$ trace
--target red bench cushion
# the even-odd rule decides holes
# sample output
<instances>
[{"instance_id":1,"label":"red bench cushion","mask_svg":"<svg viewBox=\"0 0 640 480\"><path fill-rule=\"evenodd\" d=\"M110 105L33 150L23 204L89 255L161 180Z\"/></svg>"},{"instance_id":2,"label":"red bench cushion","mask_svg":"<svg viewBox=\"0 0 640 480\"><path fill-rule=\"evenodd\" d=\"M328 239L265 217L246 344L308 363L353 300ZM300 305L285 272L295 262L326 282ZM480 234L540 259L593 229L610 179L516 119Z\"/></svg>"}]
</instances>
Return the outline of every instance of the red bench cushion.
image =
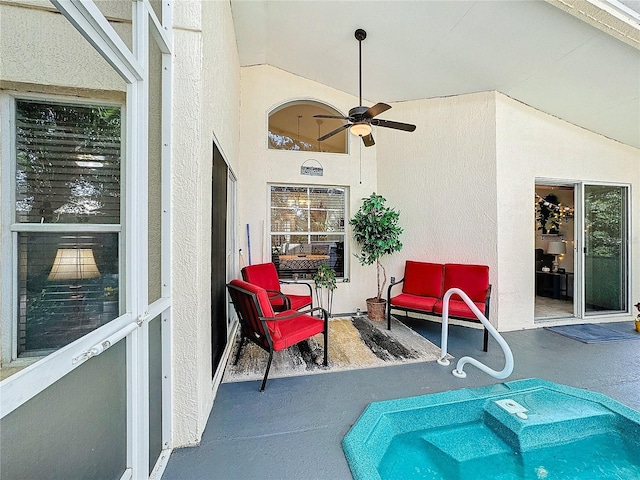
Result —
<instances>
[{"instance_id":1,"label":"red bench cushion","mask_svg":"<svg viewBox=\"0 0 640 480\"><path fill-rule=\"evenodd\" d=\"M444 269L444 286L442 296L451 288L458 288L465 292L474 303L480 303L484 304L489 283L489 267L484 265L456 264L445 264Z\"/></svg>"},{"instance_id":2,"label":"red bench cushion","mask_svg":"<svg viewBox=\"0 0 640 480\"><path fill-rule=\"evenodd\" d=\"M441 298L443 294L442 286L443 266L442 264L411 261L406 261L405 268L403 288L403 293L413 295L419 296Z\"/></svg>"},{"instance_id":3,"label":"red bench cushion","mask_svg":"<svg viewBox=\"0 0 640 480\"><path fill-rule=\"evenodd\" d=\"M480 322L472 311L463 300L459 300L459 296L453 295L450 300L449 305L449 317L459 317ZM441 316L443 312L443 303L440 299L433 307L433 312ZM476 307L486 316L485 307L485 303L473 302Z\"/></svg>"},{"instance_id":4,"label":"red bench cushion","mask_svg":"<svg viewBox=\"0 0 640 480\"><path fill-rule=\"evenodd\" d=\"M423 311L426 313L432 312L435 304L440 300L434 297L427 297L403 293L390 299L390 303L392 307L405 308L415 310Z\"/></svg>"}]
</instances>

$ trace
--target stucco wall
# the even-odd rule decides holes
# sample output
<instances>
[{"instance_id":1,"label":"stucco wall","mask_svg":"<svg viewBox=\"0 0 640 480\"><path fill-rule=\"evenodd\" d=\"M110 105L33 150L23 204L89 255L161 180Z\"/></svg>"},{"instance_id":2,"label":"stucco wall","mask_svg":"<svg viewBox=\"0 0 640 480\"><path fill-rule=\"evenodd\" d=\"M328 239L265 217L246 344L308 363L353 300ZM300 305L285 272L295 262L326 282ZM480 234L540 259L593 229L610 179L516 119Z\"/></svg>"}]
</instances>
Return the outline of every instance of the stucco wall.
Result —
<instances>
[{"instance_id":1,"label":"stucco wall","mask_svg":"<svg viewBox=\"0 0 640 480\"><path fill-rule=\"evenodd\" d=\"M617 182L631 185L631 206L636 212L631 224L632 231L630 250L632 255L631 290L634 303L640 296L640 262L638 258L640 234L636 220L640 196L640 150L614 141L528 107L499 93L496 98L497 150L498 260L500 288L497 292L500 311L499 322L501 331L534 327L534 275L535 221L533 208L535 179L540 178L592 182Z\"/></svg>"},{"instance_id":2,"label":"stucco wall","mask_svg":"<svg viewBox=\"0 0 640 480\"><path fill-rule=\"evenodd\" d=\"M239 152L241 160L239 182L240 246L243 250L243 258L248 262L246 224L250 224L252 264L270 260L270 251L268 247L268 183L280 183L345 186L350 190L348 216L352 216L361 204L361 199L376 190L376 147L360 148L360 139L350 136L350 155L339 154L274 150L267 150L268 112L278 105L297 99L319 100L326 103L345 113L358 103L358 99L339 91L269 66L242 67L241 76L241 134ZM351 238L347 236L345 244L345 255L350 266L346 272L350 283L339 283L334 295L333 313L352 312L357 308L366 309L365 299L376 294L374 267L361 267L350 253L354 252ZM324 173L323 177L304 176L300 174L300 167L307 159L316 159L323 165Z\"/></svg>"},{"instance_id":3,"label":"stucco wall","mask_svg":"<svg viewBox=\"0 0 640 480\"><path fill-rule=\"evenodd\" d=\"M3 82L20 82L36 85L49 85L100 90L125 90L125 84L112 68L64 17L56 11L49 2L37 2L21 6L1 1L0 6L0 43L2 50L0 57L0 74ZM112 24L123 39L130 36L131 24ZM46 24L46 28L39 27Z\"/></svg>"},{"instance_id":4,"label":"stucco wall","mask_svg":"<svg viewBox=\"0 0 640 480\"><path fill-rule=\"evenodd\" d=\"M388 199L388 204L400 210L404 249L386 259L388 274L402 279L405 260L448 263L470 263L490 265L490 282L499 289L497 273L497 230L495 144L495 96L493 92L482 93L393 104L393 109L384 114L385 118L416 124L416 132L410 133L380 128L374 132L378 149L377 159L379 192ZM490 319L495 324L496 303L492 298Z\"/></svg>"},{"instance_id":5,"label":"stucco wall","mask_svg":"<svg viewBox=\"0 0 640 480\"><path fill-rule=\"evenodd\" d=\"M229 2L180 2L175 3L174 16L173 150L173 265L173 386L173 420L174 446L197 445L204 430L213 400L211 352L211 307L210 303L211 267L211 210L219 206L212 205L211 181L213 142L215 137L219 148L232 169L238 170L239 100L239 65Z\"/></svg>"}]
</instances>

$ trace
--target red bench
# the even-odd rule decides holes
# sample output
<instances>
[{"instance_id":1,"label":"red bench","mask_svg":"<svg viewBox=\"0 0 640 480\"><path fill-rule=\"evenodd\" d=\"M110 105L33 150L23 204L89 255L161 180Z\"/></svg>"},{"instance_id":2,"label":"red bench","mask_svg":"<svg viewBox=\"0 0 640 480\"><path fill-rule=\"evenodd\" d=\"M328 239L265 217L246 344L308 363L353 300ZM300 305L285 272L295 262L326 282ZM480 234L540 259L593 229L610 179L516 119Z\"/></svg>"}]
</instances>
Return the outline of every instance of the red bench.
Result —
<instances>
[{"instance_id":1,"label":"red bench","mask_svg":"<svg viewBox=\"0 0 640 480\"><path fill-rule=\"evenodd\" d=\"M391 330L391 310L403 310L407 316L411 312L441 316L443 311L443 297L450 288L458 288L465 292L488 320L491 288L489 281L489 267L484 265L456 264L445 264L410 261L406 261L404 275L402 279L394 283L393 277L387 291L387 313L388 329ZM464 301L457 295L452 295L449 304L449 318L481 323ZM488 330L484 328L483 350L486 352L488 348ZM391 297L392 288L402 283L402 293Z\"/></svg>"}]
</instances>

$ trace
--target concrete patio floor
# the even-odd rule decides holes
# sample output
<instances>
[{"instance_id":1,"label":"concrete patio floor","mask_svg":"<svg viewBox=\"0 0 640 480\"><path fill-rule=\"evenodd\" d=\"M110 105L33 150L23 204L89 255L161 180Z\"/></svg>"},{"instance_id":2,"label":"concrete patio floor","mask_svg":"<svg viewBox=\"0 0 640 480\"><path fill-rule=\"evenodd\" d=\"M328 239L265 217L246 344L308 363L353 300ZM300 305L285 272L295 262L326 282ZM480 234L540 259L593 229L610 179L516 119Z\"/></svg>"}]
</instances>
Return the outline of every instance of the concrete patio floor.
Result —
<instances>
[{"instance_id":1,"label":"concrete patio floor","mask_svg":"<svg viewBox=\"0 0 640 480\"><path fill-rule=\"evenodd\" d=\"M435 362L270 380L264 393L258 393L259 381L221 384L200 446L174 450L163 476L163 480L190 480L201 479L224 480L274 479L283 480L348 480L352 478L341 448L340 441L370 402L501 383L468 364L465 368L467 379L460 379L452 376L455 360L450 367L440 366ZM599 392L640 411L640 340L595 344L585 344L540 328L532 330L505 333L504 337L513 351L515 362L514 372L506 381L527 378L538 378ZM481 351L482 335L480 330L464 327L450 326L449 351L456 359L469 354L497 371L504 367L503 355L497 343L490 338L488 354ZM406 323L434 343L440 345L440 324L409 319ZM607 324L611 328L627 332L633 332L633 321Z\"/></svg>"}]
</instances>

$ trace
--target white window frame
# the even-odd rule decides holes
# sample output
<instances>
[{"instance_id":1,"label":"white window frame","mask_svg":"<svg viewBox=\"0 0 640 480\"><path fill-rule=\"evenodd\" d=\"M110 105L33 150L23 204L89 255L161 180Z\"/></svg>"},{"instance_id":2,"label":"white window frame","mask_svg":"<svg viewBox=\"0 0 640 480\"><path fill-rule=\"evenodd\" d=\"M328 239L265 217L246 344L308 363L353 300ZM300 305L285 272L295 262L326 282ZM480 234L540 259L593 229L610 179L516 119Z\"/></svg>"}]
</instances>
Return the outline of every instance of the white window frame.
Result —
<instances>
[{"instance_id":1,"label":"white window frame","mask_svg":"<svg viewBox=\"0 0 640 480\"><path fill-rule=\"evenodd\" d=\"M344 238L344 259L343 276L337 277L337 279L347 282L349 277L350 266L349 239L349 203L350 191L348 186L342 185L311 184L299 183L282 183L275 182L267 184L267 197L266 201L267 209L267 227L266 231L267 237L265 244L266 250L264 253L266 258L271 259L271 239L273 235L281 235L285 232L271 232L271 187L308 188L325 188L327 189L336 188L344 190L344 219L345 223L343 232L307 232L300 235L309 235L309 236L326 234L329 235L342 235ZM287 231L286 234L294 234ZM303 283L306 279L300 279Z\"/></svg>"},{"instance_id":2,"label":"white window frame","mask_svg":"<svg viewBox=\"0 0 640 480\"><path fill-rule=\"evenodd\" d=\"M2 365L17 366L28 365L43 358L48 355L18 358L18 328L16 323L19 305L15 300L18 292L17 277L18 260L17 255L18 248L17 239L19 233L114 233L118 233L119 273L125 265L119 253L123 251L123 229L124 219L121 213L119 224L97 224L93 223L81 224L53 224L23 223L15 222L15 211L16 195L15 184L17 160L16 156L15 117L17 101L24 100L45 103L50 102L83 107L104 105L121 107L121 118L126 118L125 103L92 98L80 100L76 97L15 92L2 92L0 103L2 123L1 128L8 138L3 138L3 170L11 181L2 203L6 206L3 210L3 225L10 225L7 245L11 245L11 249L6 249L2 254L2 264L7 268L3 272L3 278L12 278L11 288L2 292L2 305L7 307L8 314L2 316ZM120 182L121 188L121 196L120 213L125 209L122 200L126 180L121 168ZM123 160L123 152L121 146L121 157ZM124 132L121 128L121 138Z\"/></svg>"},{"instance_id":3,"label":"white window frame","mask_svg":"<svg viewBox=\"0 0 640 480\"><path fill-rule=\"evenodd\" d=\"M171 119L173 2L162 2L162 23L158 19L149 0L132 1L133 50L128 48L92 0L50 0L54 5L127 83L125 116L123 120L125 128L122 178L126 178L123 194L125 201L121 214L121 243L120 260L123 264L120 283L125 291L124 314L112 321L38 361L0 382L0 418L7 415L88 360L107 341L112 345L125 338L127 363L127 467L121 480L146 477L149 466L148 322L160 314L162 323L163 353L163 411L162 440L163 450L149 478L160 478L172 447L171 356L171 252L170 237L171 227ZM148 51L150 34L162 52L162 198L162 297L149 306L146 263L147 253L147 190L148 88ZM11 233L5 221L10 214L13 186L2 191L2 245L11 245ZM13 302L5 302L5 282L12 278L13 262L5 262L6 252L2 252L2 266L3 298L1 314L11 316ZM2 130L3 147L2 176L6 175L5 154L9 132ZM12 185L12 180L3 184Z\"/></svg>"}]
</instances>

